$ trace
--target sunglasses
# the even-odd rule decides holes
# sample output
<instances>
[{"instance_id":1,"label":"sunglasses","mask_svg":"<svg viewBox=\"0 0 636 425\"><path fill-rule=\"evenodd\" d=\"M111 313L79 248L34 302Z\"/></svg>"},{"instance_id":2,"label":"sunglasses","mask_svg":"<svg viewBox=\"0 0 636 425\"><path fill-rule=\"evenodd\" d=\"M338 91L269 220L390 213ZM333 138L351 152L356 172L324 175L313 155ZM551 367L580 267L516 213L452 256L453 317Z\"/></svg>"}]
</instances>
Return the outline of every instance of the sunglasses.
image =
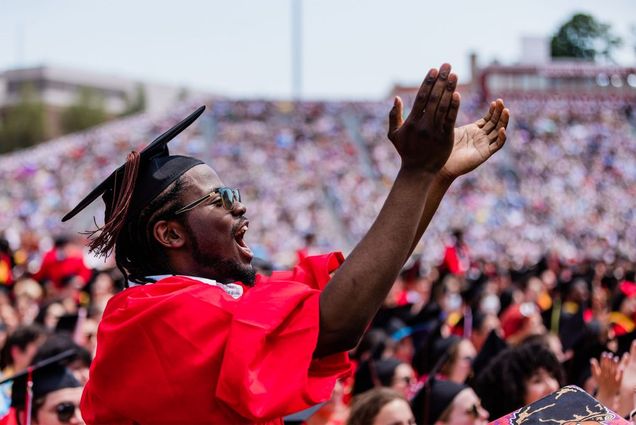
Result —
<instances>
[{"instance_id":1,"label":"sunglasses","mask_svg":"<svg viewBox=\"0 0 636 425\"><path fill-rule=\"evenodd\" d=\"M236 201L240 202L241 198L239 190L237 189L225 187L220 187L213 190L209 193L203 197L192 202L181 208L174 213L175 216L191 210L200 205L207 200L212 199L216 194L220 195L220 199L222 202L223 207L227 210L232 210Z\"/></svg>"},{"instance_id":2,"label":"sunglasses","mask_svg":"<svg viewBox=\"0 0 636 425\"><path fill-rule=\"evenodd\" d=\"M481 416L480 411L481 405L477 403L474 403L471 407L466 410L466 414L470 415L471 416L475 419L479 419Z\"/></svg>"},{"instance_id":3,"label":"sunglasses","mask_svg":"<svg viewBox=\"0 0 636 425\"><path fill-rule=\"evenodd\" d=\"M75 413L76 405L71 402L61 402L55 406L55 411L57 415L59 422L63 423L67 423L74 417Z\"/></svg>"}]
</instances>

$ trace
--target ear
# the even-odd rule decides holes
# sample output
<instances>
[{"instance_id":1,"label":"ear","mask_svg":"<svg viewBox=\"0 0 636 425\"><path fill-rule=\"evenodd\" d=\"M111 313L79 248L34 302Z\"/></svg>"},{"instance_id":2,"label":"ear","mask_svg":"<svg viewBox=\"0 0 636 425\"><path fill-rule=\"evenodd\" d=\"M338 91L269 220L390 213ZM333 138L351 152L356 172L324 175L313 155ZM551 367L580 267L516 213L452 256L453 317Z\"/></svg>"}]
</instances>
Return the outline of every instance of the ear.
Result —
<instances>
[{"instance_id":1,"label":"ear","mask_svg":"<svg viewBox=\"0 0 636 425\"><path fill-rule=\"evenodd\" d=\"M178 222L171 220L159 220L153 227L153 236L162 247L175 249L182 248L185 244L187 235L183 226Z\"/></svg>"}]
</instances>

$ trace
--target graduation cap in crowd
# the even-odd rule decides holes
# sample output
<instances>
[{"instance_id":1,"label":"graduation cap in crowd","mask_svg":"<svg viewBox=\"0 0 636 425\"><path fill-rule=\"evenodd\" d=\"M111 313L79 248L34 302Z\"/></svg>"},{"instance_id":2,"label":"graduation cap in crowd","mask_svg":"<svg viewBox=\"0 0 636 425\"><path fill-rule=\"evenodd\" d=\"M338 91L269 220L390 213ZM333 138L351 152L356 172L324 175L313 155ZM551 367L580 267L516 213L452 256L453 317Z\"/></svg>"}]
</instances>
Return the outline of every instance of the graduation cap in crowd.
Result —
<instances>
[{"instance_id":1,"label":"graduation cap in crowd","mask_svg":"<svg viewBox=\"0 0 636 425\"><path fill-rule=\"evenodd\" d=\"M543 398L491 422L490 425L543 425L547 423L567 425L572 424L594 424L617 425L626 425L630 423L619 415L603 405L579 387L573 386L566 386Z\"/></svg>"},{"instance_id":2,"label":"graduation cap in crowd","mask_svg":"<svg viewBox=\"0 0 636 425\"><path fill-rule=\"evenodd\" d=\"M30 425L33 401L41 398L52 392L62 389L69 388L76 388L81 387L81 384L66 367L65 363L67 359L75 355L75 350L71 349L49 358L36 363L24 370L6 379L0 381L0 385L12 381L11 402L11 406L17 409L24 410L26 415L25 425ZM58 417L62 414L67 414L74 415L75 407L74 405L72 411L64 412L58 412Z\"/></svg>"},{"instance_id":3,"label":"graduation cap in crowd","mask_svg":"<svg viewBox=\"0 0 636 425\"><path fill-rule=\"evenodd\" d=\"M452 403L454 399L460 392L469 387L466 385L447 380L439 380L432 377L427 384L417 393L411 402L412 408L417 424L433 424L439 419L442 414Z\"/></svg>"},{"instance_id":4,"label":"graduation cap in crowd","mask_svg":"<svg viewBox=\"0 0 636 425\"><path fill-rule=\"evenodd\" d=\"M134 151L129 154L126 163L114 171L76 206L62 218L63 223L73 217L94 201L97 197L102 196L106 205L105 224L90 235L94 237L89 245L92 250L103 256L107 256L112 249L119 233L128 217L132 217L138 214L156 197L165 189L182 175L196 165L203 164L201 160L190 157L169 154L167 144L197 119L205 111L205 106L201 106L186 118L161 135L139 153Z\"/></svg>"}]
</instances>

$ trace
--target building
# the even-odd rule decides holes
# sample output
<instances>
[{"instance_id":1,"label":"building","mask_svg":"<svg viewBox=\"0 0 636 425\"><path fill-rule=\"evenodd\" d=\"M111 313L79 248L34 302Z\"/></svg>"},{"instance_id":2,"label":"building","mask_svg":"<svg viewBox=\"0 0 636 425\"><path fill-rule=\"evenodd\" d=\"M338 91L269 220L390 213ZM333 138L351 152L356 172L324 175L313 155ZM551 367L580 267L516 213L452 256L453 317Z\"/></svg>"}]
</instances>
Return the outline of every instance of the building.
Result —
<instances>
[{"instance_id":1,"label":"building","mask_svg":"<svg viewBox=\"0 0 636 425\"><path fill-rule=\"evenodd\" d=\"M62 111L77 102L81 91L87 89L101 98L107 116L115 117L125 112L131 103L138 97L141 89L145 99L145 111L151 113L159 113L167 109L176 102L191 96L206 95L205 93L187 90L183 87L152 83L96 72L45 65L43 66L8 70L0 73L0 113L8 107L21 101L24 86L31 87L37 97L44 105L46 113L46 139L62 135L60 119Z\"/></svg>"}]
</instances>

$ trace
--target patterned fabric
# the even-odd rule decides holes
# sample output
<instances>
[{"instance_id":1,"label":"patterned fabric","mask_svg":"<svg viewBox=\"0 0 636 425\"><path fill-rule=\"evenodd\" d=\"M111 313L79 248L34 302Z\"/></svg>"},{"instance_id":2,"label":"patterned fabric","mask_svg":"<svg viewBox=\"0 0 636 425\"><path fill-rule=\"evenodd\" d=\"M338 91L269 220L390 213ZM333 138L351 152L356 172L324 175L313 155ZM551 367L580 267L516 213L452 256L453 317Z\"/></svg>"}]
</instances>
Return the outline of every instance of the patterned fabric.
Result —
<instances>
[{"instance_id":1,"label":"patterned fabric","mask_svg":"<svg viewBox=\"0 0 636 425\"><path fill-rule=\"evenodd\" d=\"M553 424L566 425L617 425L622 424L629 425L630 423L603 405L580 388L575 386L566 386L542 399L521 408L488 424L491 425L549 425Z\"/></svg>"}]
</instances>

